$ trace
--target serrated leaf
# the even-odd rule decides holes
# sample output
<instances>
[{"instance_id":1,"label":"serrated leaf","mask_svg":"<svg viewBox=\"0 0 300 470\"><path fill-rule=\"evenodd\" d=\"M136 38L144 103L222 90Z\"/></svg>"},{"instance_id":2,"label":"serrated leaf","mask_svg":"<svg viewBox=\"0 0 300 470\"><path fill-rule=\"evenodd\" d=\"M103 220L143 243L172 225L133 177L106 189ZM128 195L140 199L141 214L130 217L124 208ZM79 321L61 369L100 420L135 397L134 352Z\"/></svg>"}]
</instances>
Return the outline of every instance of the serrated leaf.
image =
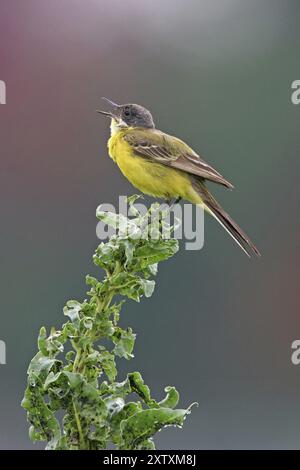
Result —
<instances>
[{"instance_id":1,"label":"serrated leaf","mask_svg":"<svg viewBox=\"0 0 300 470\"><path fill-rule=\"evenodd\" d=\"M117 373L116 365L115 362L114 355L112 354L108 351L103 351L99 357L100 363L108 378L111 383L115 380Z\"/></svg>"},{"instance_id":2,"label":"serrated leaf","mask_svg":"<svg viewBox=\"0 0 300 470\"><path fill-rule=\"evenodd\" d=\"M129 298L136 301L139 301L141 296L144 295L149 298L152 294L155 286L155 281L151 280L144 279L136 275L126 272L122 272L115 276L111 280L111 288L115 290L116 292Z\"/></svg>"},{"instance_id":3,"label":"serrated leaf","mask_svg":"<svg viewBox=\"0 0 300 470\"><path fill-rule=\"evenodd\" d=\"M82 384L84 380L83 376L79 373L77 373L66 371L61 372L66 376L70 385L71 389L75 390L77 388Z\"/></svg>"},{"instance_id":4,"label":"serrated leaf","mask_svg":"<svg viewBox=\"0 0 300 470\"><path fill-rule=\"evenodd\" d=\"M42 352L40 350L34 357L31 362L27 371L28 375L33 375L38 377L42 374L45 376L47 376L50 370L54 365L54 364L58 363L57 359L51 358L44 356Z\"/></svg>"},{"instance_id":5,"label":"serrated leaf","mask_svg":"<svg viewBox=\"0 0 300 470\"><path fill-rule=\"evenodd\" d=\"M130 450L137 449L142 442L151 437L159 430L167 426L182 426L185 418L189 411L189 410L180 409L174 410L167 408L159 408L144 410L135 414L127 419L121 422L120 429L121 427L121 437L122 439L120 449L125 450Z\"/></svg>"},{"instance_id":6,"label":"serrated leaf","mask_svg":"<svg viewBox=\"0 0 300 470\"><path fill-rule=\"evenodd\" d=\"M149 387L145 384L140 373L138 372L132 372L134 373L129 373L127 377L132 391L133 392L137 393L140 398L150 407L158 407L158 404L151 398L150 391Z\"/></svg>"},{"instance_id":7,"label":"serrated leaf","mask_svg":"<svg viewBox=\"0 0 300 470\"><path fill-rule=\"evenodd\" d=\"M152 293L153 294L155 286L155 281L152 280L140 279L140 283L142 287L143 292L146 297L151 297Z\"/></svg>"},{"instance_id":8,"label":"serrated leaf","mask_svg":"<svg viewBox=\"0 0 300 470\"><path fill-rule=\"evenodd\" d=\"M38 347L42 354L47 356L48 354L46 342L47 334L45 326L41 327L38 338Z\"/></svg>"},{"instance_id":9,"label":"serrated leaf","mask_svg":"<svg viewBox=\"0 0 300 470\"><path fill-rule=\"evenodd\" d=\"M39 387L28 385L21 405L27 412L28 419L31 424L30 431L30 436L34 441L48 440L47 449L53 450L58 447L61 436L61 432L59 424L53 412L48 407L44 401L44 397Z\"/></svg>"},{"instance_id":10,"label":"serrated leaf","mask_svg":"<svg viewBox=\"0 0 300 470\"><path fill-rule=\"evenodd\" d=\"M69 362L73 362L74 359L76 354L75 351L71 350L70 352L69 350L66 354L66 356L65 356L67 361Z\"/></svg>"},{"instance_id":11,"label":"serrated leaf","mask_svg":"<svg viewBox=\"0 0 300 470\"><path fill-rule=\"evenodd\" d=\"M161 401L158 403L160 407L170 408L174 408L177 406L179 399L179 394L175 387L169 386L165 388L165 392L167 393L166 397Z\"/></svg>"},{"instance_id":12,"label":"serrated leaf","mask_svg":"<svg viewBox=\"0 0 300 470\"><path fill-rule=\"evenodd\" d=\"M122 409L112 415L110 425L112 442L117 445L119 445L122 439L120 425L122 421L127 419L131 416L140 411L142 411L142 407L140 403L130 402L124 405Z\"/></svg>"},{"instance_id":13,"label":"serrated leaf","mask_svg":"<svg viewBox=\"0 0 300 470\"><path fill-rule=\"evenodd\" d=\"M134 247L133 243L128 240L124 240L122 243L124 247L125 255L126 260L125 265L127 267L133 259Z\"/></svg>"},{"instance_id":14,"label":"serrated leaf","mask_svg":"<svg viewBox=\"0 0 300 470\"><path fill-rule=\"evenodd\" d=\"M124 407L125 403L123 399L120 397L110 397L104 400L104 401L108 411L109 416L111 417L115 414L120 412Z\"/></svg>"},{"instance_id":15,"label":"serrated leaf","mask_svg":"<svg viewBox=\"0 0 300 470\"><path fill-rule=\"evenodd\" d=\"M78 324L80 319L79 314L80 311L82 306L81 303L78 302L74 300L70 300L72 301L68 301L66 305L63 310L64 314L64 315L68 316L73 323L77 325Z\"/></svg>"},{"instance_id":16,"label":"serrated leaf","mask_svg":"<svg viewBox=\"0 0 300 470\"><path fill-rule=\"evenodd\" d=\"M95 288L98 284L99 283L98 279L97 279L94 277L90 275L87 275L86 278L86 284Z\"/></svg>"},{"instance_id":17,"label":"serrated leaf","mask_svg":"<svg viewBox=\"0 0 300 470\"><path fill-rule=\"evenodd\" d=\"M139 194L135 194L130 196L129 197L128 195L126 199L129 206L129 207L133 209L135 215L138 215L139 213L135 207L134 206L135 202L140 199L144 199L143 195Z\"/></svg>"},{"instance_id":18,"label":"serrated leaf","mask_svg":"<svg viewBox=\"0 0 300 470\"><path fill-rule=\"evenodd\" d=\"M141 232L139 228L134 221L130 220L125 216L121 214L115 214L117 213L103 211L100 205L96 211L96 217L104 223L118 231L119 231L121 237L129 237L138 238L141 236Z\"/></svg>"},{"instance_id":19,"label":"serrated leaf","mask_svg":"<svg viewBox=\"0 0 300 470\"><path fill-rule=\"evenodd\" d=\"M140 442L137 447L137 450L155 450L155 445L152 439L150 438L144 441Z\"/></svg>"},{"instance_id":20,"label":"serrated leaf","mask_svg":"<svg viewBox=\"0 0 300 470\"><path fill-rule=\"evenodd\" d=\"M85 328L91 330L93 326L93 318L89 317L84 317L82 320L82 322Z\"/></svg>"},{"instance_id":21,"label":"serrated leaf","mask_svg":"<svg viewBox=\"0 0 300 470\"><path fill-rule=\"evenodd\" d=\"M113 315L113 324L116 326L118 322L120 317L120 313L122 306L125 302L125 300L123 300L118 303L116 303L110 306L109 309L109 313Z\"/></svg>"},{"instance_id":22,"label":"serrated leaf","mask_svg":"<svg viewBox=\"0 0 300 470\"><path fill-rule=\"evenodd\" d=\"M118 245L117 245L111 240L110 242L104 243L100 243L96 250L96 252L93 258L95 264L105 269L114 265L115 259L119 258L119 253L120 249Z\"/></svg>"},{"instance_id":23,"label":"serrated leaf","mask_svg":"<svg viewBox=\"0 0 300 470\"><path fill-rule=\"evenodd\" d=\"M101 397L97 388L89 383L83 382L82 387L80 393L81 394L77 396L77 400L79 404L80 415L82 416L92 424L99 425L104 424L103 421L108 415L108 410L104 400Z\"/></svg>"},{"instance_id":24,"label":"serrated leaf","mask_svg":"<svg viewBox=\"0 0 300 470\"><path fill-rule=\"evenodd\" d=\"M112 339L115 345L114 352L114 354L120 357L124 357L125 359L129 359L133 357L132 353L136 336L132 331L131 328L124 330L120 328L118 328L115 333L112 337Z\"/></svg>"},{"instance_id":25,"label":"serrated leaf","mask_svg":"<svg viewBox=\"0 0 300 470\"><path fill-rule=\"evenodd\" d=\"M98 327L99 331L99 335L103 336L104 337L111 337L115 332L115 328L111 320L102 320L100 325Z\"/></svg>"},{"instance_id":26,"label":"serrated leaf","mask_svg":"<svg viewBox=\"0 0 300 470\"><path fill-rule=\"evenodd\" d=\"M148 241L135 249L134 255L134 259L139 260L140 266L143 268L150 265L163 261L174 255L178 250L178 241L175 239L170 239L168 240L146 240Z\"/></svg>"},{"instance_id":27,"label":"serrated leaf","mask_svg":"<svg viewBox=\"0 0 300 470\"><path fill-rule=\"evenodd\" d=\"M158 270L158 263L156 263L148 265L149 272L154 276L157 274Z\"/></svg>"},{"instance_id":28,"label":"serrated leaf","mask_svg":"<svg viewBox=\"0 0 300 470\"><path fill-rule=\"evenodd\" d=\"M46 391L48 387L54 383L58 382L57 381L61 376L61 372L57 372L55 375L53 372L50 372L47 377L44 383L44 388Z\"/></svg>"}]
</instances>

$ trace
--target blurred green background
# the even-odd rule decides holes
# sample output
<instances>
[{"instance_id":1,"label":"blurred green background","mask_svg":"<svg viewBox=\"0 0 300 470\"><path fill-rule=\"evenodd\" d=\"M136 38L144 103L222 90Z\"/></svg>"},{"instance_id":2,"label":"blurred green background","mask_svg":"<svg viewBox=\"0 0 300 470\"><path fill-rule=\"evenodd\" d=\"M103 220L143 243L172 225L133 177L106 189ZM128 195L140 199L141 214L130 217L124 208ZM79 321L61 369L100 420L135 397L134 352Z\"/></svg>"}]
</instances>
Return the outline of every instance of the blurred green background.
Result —
<instances>
[{"instance_id":1,"label":"blurred green background","mask_svg":"<svg viewBox=\"0 0 300 470\"><path fill-rule=\"evenodd\" d=\"M222 204L255 241L264 256L249 261L217 223L206 216L204 249L198 252L181 250L174 258L161 265L155 294L138 305L129 301L124 309L122 322L138 334L134 359L129 363L120 362L120 381L128 370L140 370L157 399L162 398L164 386L175 385L181 393L181 406L197 401L201 404L186 421L183 429L166 429L157 436L157 448L176 449L300 448L300 370L290 360L292 340L300 338L299 297L300 230L299 211L300 138L299 133L300 107L291 104L291 82L300 78L299 60L300 40L300 5L298 0L153 0L149 2L138 0L50 0L0 0L0 78L7 84L7 104L0 106L1 309L0 338L7 344L7 365L0 366L0 449L34 448L27 436L26 415L19 405L25 388L27 364L36 351L36 338L41 325L58 327L65 320L61 311L67 299L85 297L84 275L96 273L90 258L97 244L95 210L100 202L117 203L119 195L136 193L107 155L108 122L94 113L103 95L120 102L136 102L150 108L158 127L185 140L237 187L233 192L210 186Z\"/></svg>"}]
</instances>

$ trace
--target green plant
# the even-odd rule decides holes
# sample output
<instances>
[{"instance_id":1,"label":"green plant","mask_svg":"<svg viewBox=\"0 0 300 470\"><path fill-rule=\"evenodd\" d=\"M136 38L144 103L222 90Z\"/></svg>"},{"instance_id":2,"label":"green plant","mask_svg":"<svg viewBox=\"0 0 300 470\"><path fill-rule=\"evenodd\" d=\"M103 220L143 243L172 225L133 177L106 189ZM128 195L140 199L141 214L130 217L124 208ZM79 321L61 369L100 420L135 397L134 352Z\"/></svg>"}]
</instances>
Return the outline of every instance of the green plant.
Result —
<instances>
[{"instance_id":1,"label":"green plant","mask_svg":"<svg viewBox=\"0 0 300 470\"><path fill-rule=\"evenodd\" d=\"M81 303L74 300L68 301L63 312L69 318L60 331L52 328L48 337L45 328L41 328L38 340L38 351L28 367L28 383L22 405L27 411L28 420L31 424L29 434L32 441L47 441L46 449L105 449L110 442L120 449L126 450L139 449L154 449L153 435L164 426L171 425L181 426L190 409L175 409L180 396L174 387L165 387L166 397L158 403L152 397L139 372L129 373L124 381L117 382L116 357L131 359L136 336L130 328L122 329L118 324L121 307L125 300L119 300L119 296L139 301L142 296L150 297L154 291L157 263L172 256L178 251L178 242L173 238L164 238L162 228L171 229L161 214L159 219L154 214L159 213L157 204L153 204L146 214L142 215L134 205L136 197L131 197L129 201L132 218L102 211L100 206L97 210L97 217L117 231L106 243L100 243L94 255L94 263L106 272L102 282L88 275L86 281L90 289L88 293L89 299ZM108 349L102 344L104 339L110 340L112 347ZM128 396L133 394L137 397L136 401L129 400ZM107 379L101 381L103 373ZM144 236L151 233L151 237Z\"/></svg>"}]
</instances>

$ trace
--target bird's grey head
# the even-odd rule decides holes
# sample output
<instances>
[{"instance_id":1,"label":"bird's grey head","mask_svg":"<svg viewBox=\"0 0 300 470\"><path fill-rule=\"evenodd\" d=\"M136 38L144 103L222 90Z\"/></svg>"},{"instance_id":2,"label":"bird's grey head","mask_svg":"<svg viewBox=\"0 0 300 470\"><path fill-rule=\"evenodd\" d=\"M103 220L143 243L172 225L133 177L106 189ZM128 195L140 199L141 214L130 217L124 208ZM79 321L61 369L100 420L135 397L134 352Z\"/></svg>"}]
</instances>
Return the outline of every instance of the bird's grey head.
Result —
<instances>
[{"instance_id":1,"label":"bird's grey head","mask_svg":"<svg viewBox=\"0 0 300 470\"><path fill-rule=\"evenodd\" d=\"M154 122L150 111L143 107L137 104L127 104L119 105L110 100L106 98L103 98L112 105L113 111L111 112L102 111L98 110L97 112L101 113L114 119L119 127L132 127L151 128L155 128Z\"/></svg>"}]
</instances>

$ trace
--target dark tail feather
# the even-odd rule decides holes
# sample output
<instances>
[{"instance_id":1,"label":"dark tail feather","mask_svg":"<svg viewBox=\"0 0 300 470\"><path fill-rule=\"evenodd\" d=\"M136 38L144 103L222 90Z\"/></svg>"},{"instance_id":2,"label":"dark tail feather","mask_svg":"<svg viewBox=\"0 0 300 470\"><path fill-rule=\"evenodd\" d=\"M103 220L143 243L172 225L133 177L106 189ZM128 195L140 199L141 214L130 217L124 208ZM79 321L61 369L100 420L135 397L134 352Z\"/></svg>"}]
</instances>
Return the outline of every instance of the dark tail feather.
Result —
<instances>
[{"instance_id":1,"label":"dark tail feather","mask_svg":"<svg viewBox=\"0 0 300 470\"><path fill-rule=\"evenodd\" d=\"M198 182L197 186L197 190L203 201L206 207L209 211L227 231L232 237L244 252L250 257L253 252L257 257L261 256L259 251L246 234L224 210L209 192L207 188L203 184Z\"/></svg>"}]
</instances>

